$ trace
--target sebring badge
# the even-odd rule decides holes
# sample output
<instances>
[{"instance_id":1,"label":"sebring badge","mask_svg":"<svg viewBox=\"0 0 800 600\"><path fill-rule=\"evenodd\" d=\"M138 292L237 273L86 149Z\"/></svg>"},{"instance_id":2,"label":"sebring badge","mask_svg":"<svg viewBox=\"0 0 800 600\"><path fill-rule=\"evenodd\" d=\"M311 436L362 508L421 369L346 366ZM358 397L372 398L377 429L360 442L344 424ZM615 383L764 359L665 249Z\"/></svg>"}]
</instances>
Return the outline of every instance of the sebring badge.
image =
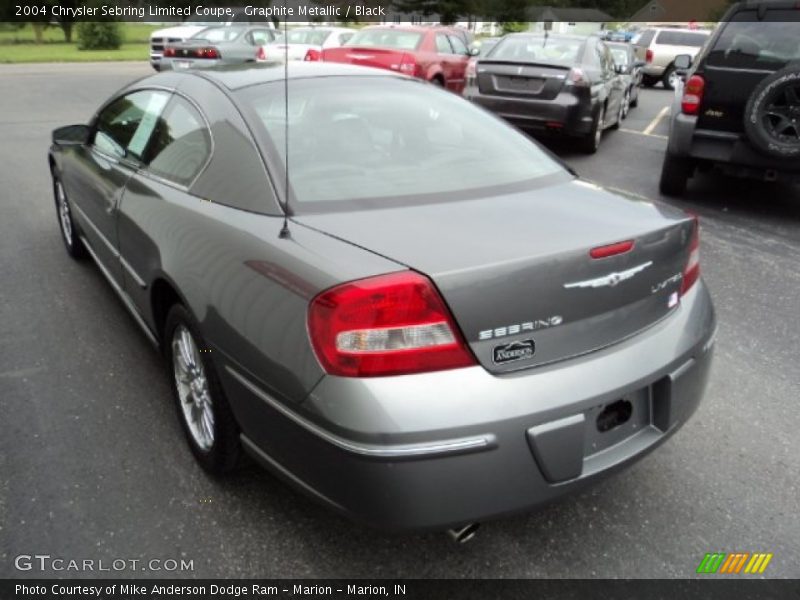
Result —
<instances>
[{"instance_id":1,"label":"sebring badge","mask_svg":"<svg viewBox=\"0 0 800 600\"><path fill-rule=\"evenodd\" d=\"M568 289L575 288L587 288L614 287L620 283L633 277L637 274L651 266L653 262L649 261L640 265L631 268L624 271L614 272L604 276L592 279L564 284L563 287Z\"/></svg>"},{"instance_id":2,"label":"sebring badge","mask_svg":"<svg viewBox=\"0 0 800 600\"><path fill-rule=\"evenodd\" d=\"M512 342L504 345L495 346L493 350L493 362L496 364L501 364L523 360L533 357L535 350L535 342L531 339Z\"/></svg>"}]
</instances>

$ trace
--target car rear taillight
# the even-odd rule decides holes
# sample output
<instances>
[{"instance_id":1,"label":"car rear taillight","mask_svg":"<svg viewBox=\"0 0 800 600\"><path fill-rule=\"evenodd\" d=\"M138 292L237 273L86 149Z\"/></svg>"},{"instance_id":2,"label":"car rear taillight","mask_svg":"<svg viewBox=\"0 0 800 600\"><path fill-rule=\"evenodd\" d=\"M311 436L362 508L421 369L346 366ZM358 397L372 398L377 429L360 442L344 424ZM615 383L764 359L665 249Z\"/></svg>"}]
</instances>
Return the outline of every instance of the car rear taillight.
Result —
<instances>
[{"instance_id":1,"label":"car rear taillight","mask_svg":"<svg viewBox=\"0 0 800 600\"><path fill-rule=\"evenodd\" d=\"M572 85L578 87L590 87L590 82L584 71L580 68L574 67L570 69L567 79L567 84Z\"/></svg>"},{"instance_id":2,"label":"car rear taillight","mask_svg":"<svg viewBox=\"0 0 800 600\"><path fill-rule=\"evenodd\" d=\"M315 49L308 49L307 53L305 54L304 61L320 61L322 58L322 53Z\"/></svg>"},{"instance_id":3,"label":"car rear taillight","mask_svg":"<svg viewBox=\"0 0 800 600\"><path fill-rule=\"evenodd\" d=\"M694 75L689 78L684 86L683 95L681 101L681 109L684 114L691 115L698 115L704 94L705 80L699 75Z\"/></svg>"},{"instance_id":4,"label":"car rear taillight","mask_svg":"<svg viewBox=\"0 0 800 600\"><path fill-rule=\"evenodd\" d=\"M475 360L462 337L446 305L429 279L415 272L405 271L363 279L337 286L321 293L311 301L308 316L308 330L316 356L327 373L347 377L369 377L417 373L470 366L475 364Z\"/></svg>"},{"instance_id":5,"label":"car rear taillight","mask_svg":"<svg viewBox=\"0 0 800 600\"><path fill-rule=\"evenodd\" d=\"M603 246L595 247L590 250L590 256L595 259L605 258L629 252L634 248L634 240L628 240Z\"/></svg>"},{"instance_id":6,"label":"car rear taillight","mask_svg":"<svg viewBox=\"0 0 800 600\"><path fill-rule=\"evenodd\" d=\"M401 60L401 61L396 67L399 71L408 75L417 77L419 75L416 60L412 57L404 55Z\"/></svg>"},{"instance_id":7,"label":"car rear taillight","mask_svg":"<svg viewBox=\"0 0 800 600\"><path fill-rule=\"evenodd\" d=\"M651 49L647 49L645 55L645 62L648 63L652 63L654 58L654 54L652 50Z\"/></svg>"},{"instance_id":8,"label":"car rear taillight","mask_svg":"<svg viewBox=\"0 0 800 600\"><path fill-rule=\"evenodd\" d=\"M163 56L166 57L174 57L176 53L174 48L170 47L168 47L164 49Z\"/></svg>"},{"instance_id":9,"label":"car rear taillight","mask_svg":"<svg viewBox=\"0 0 800 600\"><path fill-rule=\"evenodd\" d=\"M205 48L200 48L195 51L195 57L203 59L218 59L222 57L219 52L216 48L210 47Z\"/></svg>"},{"instance_id":10,"label":"car rear taillight","mask_svg":"<svg viewBox=\"0 0 800 600\"><path fill-rule=\"evenodd\" d=\"M695 217L692 234L689 247L689 256L686 264L683 270L683 274L680 292L681 296L685 294L698 280L700 273L700 258L699 235L699 220Z\"/></svg>"},{"instance_id":11,"label":"car rear taillight","mask_svg":"<svg viewBox=\"0 0 800 600\"><path fill-rule=\"evenodd\" d=\"M263 46L261 46L257 49L256 54L256 60L261 61L266 61L267 59L267 55L265 50Z\"/></svg>"}]
</instances>

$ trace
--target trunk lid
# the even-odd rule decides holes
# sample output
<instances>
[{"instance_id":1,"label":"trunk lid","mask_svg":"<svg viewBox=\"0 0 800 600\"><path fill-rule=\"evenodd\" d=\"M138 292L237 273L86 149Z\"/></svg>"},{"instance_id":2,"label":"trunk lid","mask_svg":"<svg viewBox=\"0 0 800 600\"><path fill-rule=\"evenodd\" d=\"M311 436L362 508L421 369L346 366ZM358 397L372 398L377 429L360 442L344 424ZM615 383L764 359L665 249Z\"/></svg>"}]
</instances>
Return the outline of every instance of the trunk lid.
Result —
<instances>
[{"instance_id":1,"label":"trunk lid","mask_svg":"<svg viewBox=\"0 0 800 600\"><path fill-rule=\"evenodd\" d=\"M569 67L555 65L524 63L512 61L501 61L479 60L476 66L476 75L478 87L481 94L512 96L542 100L552 100L562 91L569 74Z\"/></svg>"},{"instance_id":2,"label":"trunk lid","mask_svg":"<svg viewBox=\"0 0 800 600\"><path fill-rule=\"evenodd\" d=\"M415 55L411 52L388 48L345 46L346 47L330 48L323 51L323 61L350 64L392 70L397 70L404 57L411 61Z\"/></svg>"},{"instance_id":3,"label":"trunk lid","mask_svg":"<svg viewBox=\"0 0 800 600\"><path fill-rule=\"evenodd\" d=\"M309 44L288 43L290 44L271 44L265 47L268 59L273 60L284 60L288 49L288 60L304 60L306 55L309 50L313 49L322 53L322 47Z\"/></svg>"},{"instance_id":4,"label":"trunk lid","mask_svg":"<svg viewBox=\"0 0 800 600\"><path fill-rule=\"evenodd\" d=\"M295 216L294 220L393 260L428 275L436 284L479 362L490 372L502 373L554 362L603 348L639 332L666 316L676 305L682 270L687 260L693 223L683 212L640 201L624 199L582 182L569 182L534 191L479 200L364 211ZM591 259L589 249L625 240L635 240L634 248L627 253L600 259Z\"/></svg>"}]
</instances>

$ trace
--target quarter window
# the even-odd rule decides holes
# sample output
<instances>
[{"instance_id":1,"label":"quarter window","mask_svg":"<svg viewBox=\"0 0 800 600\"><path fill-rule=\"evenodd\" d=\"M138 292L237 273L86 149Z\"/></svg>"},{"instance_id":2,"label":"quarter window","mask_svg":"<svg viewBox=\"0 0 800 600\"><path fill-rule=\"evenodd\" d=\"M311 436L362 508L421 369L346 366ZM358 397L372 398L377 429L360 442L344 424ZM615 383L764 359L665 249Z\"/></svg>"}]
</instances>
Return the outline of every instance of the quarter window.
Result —
<instances>
[{"instance_id":1,"label":"quarter window","mask_svg":"<svg viewBox=\"0 0 800 600\"><path fill-rule=\"evenodd\" d=\"M152 141L148 150L146 163L148 167L148 171L157 176L184 186L189 186L203 168L208 160L211 152L211 138L204 121L198 111L185 99L175 96L155 129Z\"/></svg>"}]
</instances>

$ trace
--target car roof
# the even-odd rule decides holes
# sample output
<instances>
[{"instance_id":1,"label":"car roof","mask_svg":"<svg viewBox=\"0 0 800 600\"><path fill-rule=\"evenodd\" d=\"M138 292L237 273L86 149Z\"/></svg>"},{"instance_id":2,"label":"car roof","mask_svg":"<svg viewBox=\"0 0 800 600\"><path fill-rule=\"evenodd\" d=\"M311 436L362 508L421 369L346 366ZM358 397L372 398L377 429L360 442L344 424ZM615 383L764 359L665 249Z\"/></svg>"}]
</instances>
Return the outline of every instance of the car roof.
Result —
<instances>
[{"instance_id":1,"label":"car roof","mask_svg":"<svg viewBox=\"0 0 800 600\"><path fill-rule=\"evenodd\" d=\"M581 41L586 41L593 38L596 39L600 39L595 35L564 34L547 32L519 32L506 35L499 39L512 38L534 38L541 39L545 37L549 39L565 39Z\"/></svg>"},{"instance_id":2,"label":"car roof","mask_svg":"<svg viewBox=\"0 0 800 600\"><path fill-rule=\"evenodd\" d=\"M349 76L365 76L402 77L389 71L360 66L337 63L313 62L304 62L296 61L288 65L282 62L270 62L255 64L248 64L215 68L182 71L180 75L200 77L232 90L235 90L255 85L283 80L288 70L288 80L294 80L324 77Z\"/></svg>"}]
</instances>

